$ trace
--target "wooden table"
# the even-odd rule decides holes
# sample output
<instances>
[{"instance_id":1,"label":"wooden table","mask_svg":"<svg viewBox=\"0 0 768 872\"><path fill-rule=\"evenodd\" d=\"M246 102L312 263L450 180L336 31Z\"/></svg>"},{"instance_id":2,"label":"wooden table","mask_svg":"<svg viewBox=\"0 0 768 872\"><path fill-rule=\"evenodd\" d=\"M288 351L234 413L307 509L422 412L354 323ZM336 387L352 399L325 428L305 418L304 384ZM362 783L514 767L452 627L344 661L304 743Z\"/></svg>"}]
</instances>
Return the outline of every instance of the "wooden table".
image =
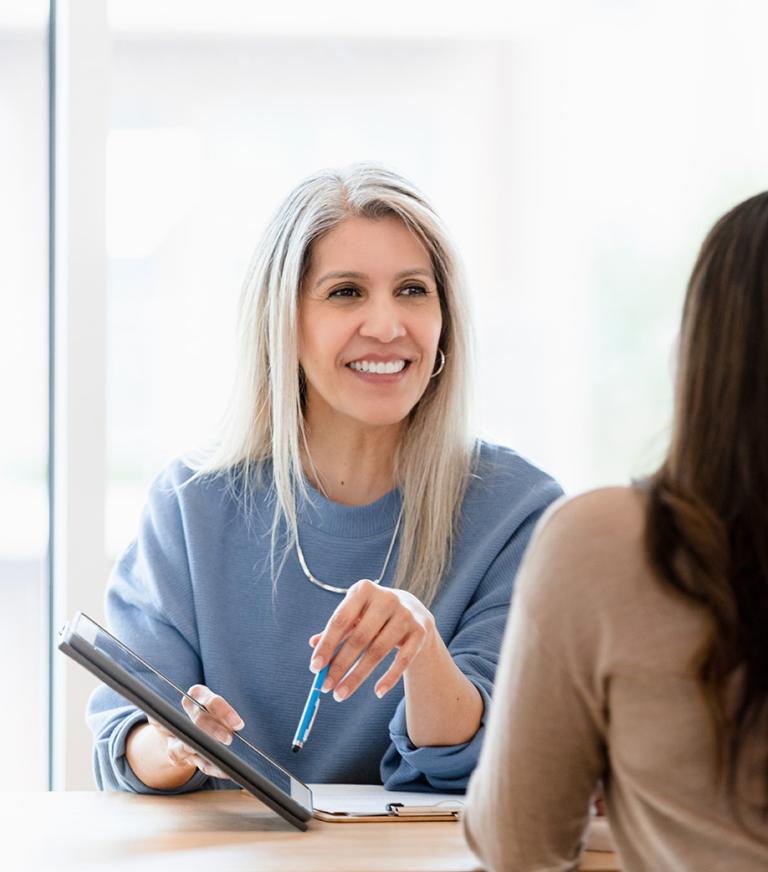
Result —
<instances>
[{"instance_id":1,"label":"wooden table","mask_svg":"<svg viewBox=\"0 0 768 872\"><path fill-rule=\"evenodd\" d=\"M211 792L206 791L181 796L163 797L98 792L0 793L0 868L10 870L98 870L102 872L151 872L155 870L187 872L287 872L472 872L480 868L464 842L459 823L329 824L311 821L309 832L298 832L248 794L232 791ZM587 853L581 866L582 870L617 870L613 854Z\"/></svg>"}]
</instances>

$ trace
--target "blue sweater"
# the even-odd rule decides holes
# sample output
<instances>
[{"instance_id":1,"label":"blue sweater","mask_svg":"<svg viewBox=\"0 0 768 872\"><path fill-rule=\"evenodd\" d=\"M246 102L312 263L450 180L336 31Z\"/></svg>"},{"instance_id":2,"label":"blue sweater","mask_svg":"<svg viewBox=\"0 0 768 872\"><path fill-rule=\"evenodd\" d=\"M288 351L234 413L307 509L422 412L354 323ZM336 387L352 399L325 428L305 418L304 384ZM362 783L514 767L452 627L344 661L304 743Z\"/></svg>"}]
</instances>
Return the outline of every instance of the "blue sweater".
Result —
<instances>
[{"instance_id":1,"label":"blue sweater","mask_svg":"<svg viewBox=\"0 0 768 872\"><path fill-rule=\"evenodd\" d=\"M273 504L266 489L259 491L248 519L221 477L187 482L192 472L180 462L173 463L152 485L138 536L118 561L109 582L106 601L108 624L114 633L182 687L202 682L229 701L246 721L242 734L304 782L382 783L391 790L463 790L478 759L515 575L537 518L561 492L556 482L509 450L482 443L476 468L464 500L452 564L431 607L439 631L461 671L478 687L486 706L482 726L471 741L451 747L414 747L407 734L402 681L379 701L372 688L391 661L390 656L349 700L339 703L324 695L310 740L300 754L291 754L291 741L311 684L309 636L321 630L342 597L310 585L291 551L273 591L269 551ZM313 504L299 510L299 532L307 563L316 576L345 586L363 577L377 577L401 507L397 489L368 506L344 506L313 492ZM146 716L106 686L99 686L90 699L87 716L95 737L95 775L99 788L155 793L135 776L124 757L128 731ZM234 787L232 782L208 777L198 771L186 784L170 793ZM397 547L383 584L392 584Z\"/></svg>"}]
</instances>

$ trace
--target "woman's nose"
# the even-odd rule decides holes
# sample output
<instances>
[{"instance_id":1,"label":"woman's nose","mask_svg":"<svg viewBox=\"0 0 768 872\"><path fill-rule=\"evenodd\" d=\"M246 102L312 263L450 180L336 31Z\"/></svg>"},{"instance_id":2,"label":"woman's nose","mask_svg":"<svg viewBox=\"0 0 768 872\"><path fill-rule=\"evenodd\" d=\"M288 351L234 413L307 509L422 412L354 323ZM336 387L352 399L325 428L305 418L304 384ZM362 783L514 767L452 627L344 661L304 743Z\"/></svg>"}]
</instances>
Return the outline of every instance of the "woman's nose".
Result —
<instances>
[{"instance_id":1,"label":"woman's nose","mask_svg":"<svg viewBox=\"0 0 768 872\"><path fill-rule=\"evenodd\" d=\"M359 330L361 336L374 339L383 343L388 343L405 335L407 331L402 319L397 302L387 294L385 299L369 299L362 313L363 317Z\"/></svg>"}]
</instances>

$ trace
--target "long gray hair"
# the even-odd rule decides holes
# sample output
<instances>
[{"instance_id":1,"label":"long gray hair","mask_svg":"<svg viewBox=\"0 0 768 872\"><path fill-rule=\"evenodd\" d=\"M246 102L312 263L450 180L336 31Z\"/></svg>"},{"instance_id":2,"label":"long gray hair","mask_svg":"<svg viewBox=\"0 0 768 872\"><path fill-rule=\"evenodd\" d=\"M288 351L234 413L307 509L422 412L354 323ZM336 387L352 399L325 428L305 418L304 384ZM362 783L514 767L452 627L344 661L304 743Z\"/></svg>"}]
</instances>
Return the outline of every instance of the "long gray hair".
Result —
<instances>
[{"instance_id":1,"label":"long gray hair","mask_svg":"<svg viewBox=\"0 0 768 872\"><path fill-rule=\"evenodd\" d=\"M374 164L357 164L345 169L321 172L303 181L290 193L269 224L249 266L240 301L237 374L232 397L215 449L196 465L196 475L227 474L246 508L255 483L263 484L263 462L272 460L272 486L275 502L271 544L273 576L281 522L285 520L289 536L284 541L283 559L297 539L297 504L308 496L300 455L305 438L298 354L298 308L302 283L310 264L312 243L348 217L359 216L374 220L390 216L398 217L423 244L431 257L441 304L442 328L439 345L446 357L444 370L431 381L409 417L396 457L395 477L404 500L401 540L394 586L408 590L426 603L431 602L450 563L457 521L473 460L473 449L468 427L468 391L470 360L470 332L465 292L459 264L442 223L422 194L407 179Z\"/></svg>"}]
</instances>

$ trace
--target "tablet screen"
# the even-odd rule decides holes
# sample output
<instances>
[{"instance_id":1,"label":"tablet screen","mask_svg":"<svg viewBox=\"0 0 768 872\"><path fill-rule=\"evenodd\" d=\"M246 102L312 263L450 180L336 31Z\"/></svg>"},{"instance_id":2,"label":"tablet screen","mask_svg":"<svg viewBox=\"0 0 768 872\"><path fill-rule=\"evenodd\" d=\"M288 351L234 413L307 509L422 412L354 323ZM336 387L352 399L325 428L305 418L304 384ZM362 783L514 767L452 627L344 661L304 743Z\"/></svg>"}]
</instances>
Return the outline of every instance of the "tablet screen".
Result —
<instances>
[{"instance_id":1,"label":"tablet screen","mask_svg":"<svg viewBox=\"0 0 768 872\"><path fill-rule=\"evenodd\" d=\"M142 687L147 688L182 715L188 724L193 725L181 703L182 697L187 696L185 690L175 684L171 677L162 674L148 662L99 625L81 613L72 624L71 631L85 641L89 647L134 678ZM245 737L235 732L231 746L227 746L212 739L218 752L231 752L250 769L256 772L276 787L311 811L311 794L305 785L253 746ZM107 664L101 663L102 670L108 671ZM204 707L193 699L193 704Z\"/></svg>"}]
</instances>

